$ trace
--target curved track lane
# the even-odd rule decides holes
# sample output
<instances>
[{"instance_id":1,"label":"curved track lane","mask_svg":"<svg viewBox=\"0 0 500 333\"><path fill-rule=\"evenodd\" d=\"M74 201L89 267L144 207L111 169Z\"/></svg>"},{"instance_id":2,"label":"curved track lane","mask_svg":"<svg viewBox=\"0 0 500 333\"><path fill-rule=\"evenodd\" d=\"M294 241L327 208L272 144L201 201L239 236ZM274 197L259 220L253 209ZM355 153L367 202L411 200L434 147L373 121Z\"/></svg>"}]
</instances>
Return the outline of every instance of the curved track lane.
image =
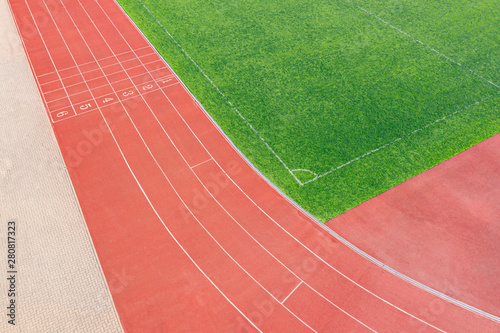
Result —
<instances>
[{"instance_id":1,"label":"curved track lane","mask_svg":"<svg viewBox=\"0 0 500 333\"><path fill-rule=\"evenodd\" d=\"M330 332L335 331L370 332L442 332L499 331L498 323L426 292L381 268L336 239L268 184L246 161L231 144L172 71L114 1L40 0L9 0L50 119L64 157L125 331L140 332L198 331L207 332Z\"/></svg>"}]
</instances>

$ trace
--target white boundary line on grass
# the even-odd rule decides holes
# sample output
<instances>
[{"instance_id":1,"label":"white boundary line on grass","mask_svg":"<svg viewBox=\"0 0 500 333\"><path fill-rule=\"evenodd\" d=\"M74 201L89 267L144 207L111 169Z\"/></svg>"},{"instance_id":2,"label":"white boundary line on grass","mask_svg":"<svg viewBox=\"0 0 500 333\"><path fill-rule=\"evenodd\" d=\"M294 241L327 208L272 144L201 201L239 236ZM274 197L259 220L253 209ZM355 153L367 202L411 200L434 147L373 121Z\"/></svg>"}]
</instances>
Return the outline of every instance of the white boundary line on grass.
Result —
<instances>
[{"instance_id":1,"label":"white boundary line on grass","mask_svg":"<svg viewBox=\"0 0 500 333\"><path fill-rule=\"evenodd\" d=\"M466 110L490 98L500 94L500 90L496 92L477 101L458 110L451 113L428 124L396 139L379 147L368 152L343 164L320 175L318 175L314 178L305 182L301 183L301 185L305 185L329 174L354 162L362 158L372 154L395 143L420 131L424 129L440 122L456 114ZM300 169L292 170L293 171L306 171L310 172L314 174L312 171Z\"/></svg>"},{"instance_id":2,"label":"white boundary line on grass","mask_svg":"<svg viewBox=\"0 0 500 333\"><path fill-rule=\"evenodd\" d=\"M157 18L145 4L142 0L138 0L150 15L167 34L202 74L225 100L236 112L285 168L288 172L297 182L301 187L327 175L352 163L362 158L372 154L395 143L408 136L418 132L449 117L461 112L486 100L496 95L500 94L500 91L485 97L478 101L449 114L426 125L405 135L359 156L320 175L308 169L290 169L286 163L282 159L271 147L268 143L228 98L218 87L165 27ZM495 87L500 89L500 85L496 84L435 49L400 29L396 27L374 14L353 2L349 0L344 0L349 3L385 24L415 41L423 46L428 48L449 61L465 69ZM293 173L299 171L312 173L315 177L307 181L303 182Z\"/></svg>"},{"instance_id":3,"label":"white boundary line on grass","mask_svg":"<svg viewBox=\"0 0 500 333\"><path fill-rule=\"evenodd\" d=\"M350 0L345 0L364 12L380 21L399 32L412 39L418 43L428 48L439 55L443 57L449 61L469 71L476 76L487 82L495 87L500 89L500 85L498 85L489 80L470 69L464 66L460 63L440 52L427 44L426 44L409 34L396 27L374 14L360 6Z\"/></svg>"}]
</instances>

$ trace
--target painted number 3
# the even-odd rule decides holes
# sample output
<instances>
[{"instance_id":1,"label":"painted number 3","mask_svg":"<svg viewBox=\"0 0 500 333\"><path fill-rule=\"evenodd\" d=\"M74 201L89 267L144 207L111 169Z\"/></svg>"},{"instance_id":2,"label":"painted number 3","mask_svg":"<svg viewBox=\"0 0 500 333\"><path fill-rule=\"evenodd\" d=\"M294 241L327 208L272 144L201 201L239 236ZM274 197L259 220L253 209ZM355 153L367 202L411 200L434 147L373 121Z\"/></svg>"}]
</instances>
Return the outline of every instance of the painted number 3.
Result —
<instances>
[{"instance_id":1,"label":"painted number 3","mask_svg":"<svg viewBox=\"0 0 500 333\"><path fill-rule=\"evenodd\" d=\"M135 92L131 90L132 91L123 92L123 94L122 95L126 97L131 95Z\"/></svg>"}]
</instances>

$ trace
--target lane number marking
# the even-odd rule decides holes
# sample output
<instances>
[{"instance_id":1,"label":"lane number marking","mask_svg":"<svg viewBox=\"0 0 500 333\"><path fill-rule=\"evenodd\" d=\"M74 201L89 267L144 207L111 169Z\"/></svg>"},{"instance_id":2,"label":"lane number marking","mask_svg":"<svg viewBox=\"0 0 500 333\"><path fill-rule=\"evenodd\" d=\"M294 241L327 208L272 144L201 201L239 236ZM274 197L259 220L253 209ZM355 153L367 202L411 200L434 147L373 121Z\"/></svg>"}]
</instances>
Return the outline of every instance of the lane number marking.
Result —
<instances>
[{"instance_id":1,"label":"lane number marking","mask_svg":"<svg viewBox=\"0 0 500 333\"><path fill-rule=\"evenodd\" d=\"M90 104L92 103L87 103L85 104L80 106L79 108L82 110L86 110L93 105Z\"/></svg>"}]
</instances>

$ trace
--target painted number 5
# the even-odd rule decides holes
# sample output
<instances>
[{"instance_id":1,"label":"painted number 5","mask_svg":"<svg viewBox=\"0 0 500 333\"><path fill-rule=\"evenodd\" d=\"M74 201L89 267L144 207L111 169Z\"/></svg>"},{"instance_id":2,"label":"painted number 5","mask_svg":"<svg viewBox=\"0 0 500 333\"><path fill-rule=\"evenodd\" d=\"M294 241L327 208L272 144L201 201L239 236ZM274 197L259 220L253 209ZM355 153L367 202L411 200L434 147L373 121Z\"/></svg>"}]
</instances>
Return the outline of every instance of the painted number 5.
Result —
<instances>
[{"instance_id":1,"label":"painted number 5","mask_svg":"<svg viewBox=\"0 0 500 333\"><path fill-rule=\"evenodd\" d=\"M87 110L90 106L91 108L91 103L86 103L88 104L81 105L79 108L82 110Z\"/></svg>"}]
</instances>

